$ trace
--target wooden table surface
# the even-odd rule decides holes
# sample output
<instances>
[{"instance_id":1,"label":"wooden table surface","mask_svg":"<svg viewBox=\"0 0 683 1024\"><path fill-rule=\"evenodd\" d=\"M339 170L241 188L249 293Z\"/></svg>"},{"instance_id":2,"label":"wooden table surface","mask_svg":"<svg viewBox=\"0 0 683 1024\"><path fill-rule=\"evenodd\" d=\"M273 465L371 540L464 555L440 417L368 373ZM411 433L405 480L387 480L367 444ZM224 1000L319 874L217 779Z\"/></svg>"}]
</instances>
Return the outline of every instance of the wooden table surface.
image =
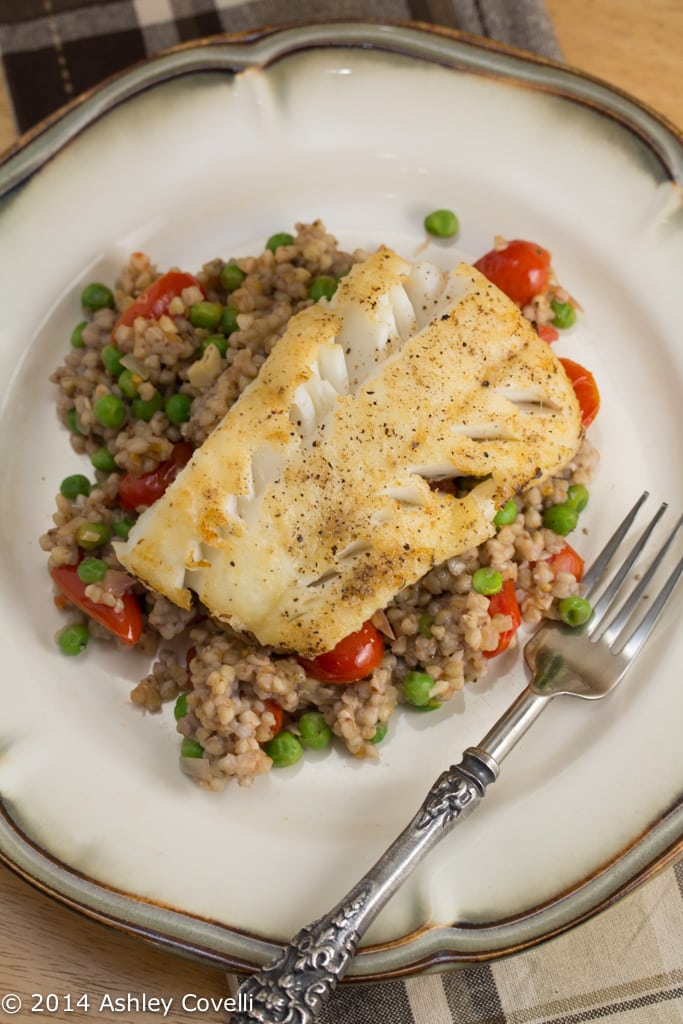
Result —
<instances>
[{"instance_id":1,"label":"wooden table surface","mask_svg":"<svg viewBox=\"0 0 683 1024\"><path fill-rule=\"evenodd\" d=\"M225 977L219 970L196 965L140 943L78 916L35 890L0 865L0 992L15 991L28 998L33 993L79 994L88 991L92 997L89 1014L81 1011L50 1013L50 1020L70 1022L92 1016L103 1024L123 1020L137 1024L150 1019L149 1013L122 1013L100 1008L99 999L132 993L174 1000L173 1020L178 1024L202 1019L223 1020L222 1014L202 1015L181 1010L181 998L187 993L217 999L228 995ZM626 90L683 128L683 76L680 43L683 38L683 4L675 0L570 0L545 0L567 63ZM15 134L9 106L0 84L0 152L14 141ZM16 1020L29 1019L26 1006Z\"/></svg>"}]
</instances>

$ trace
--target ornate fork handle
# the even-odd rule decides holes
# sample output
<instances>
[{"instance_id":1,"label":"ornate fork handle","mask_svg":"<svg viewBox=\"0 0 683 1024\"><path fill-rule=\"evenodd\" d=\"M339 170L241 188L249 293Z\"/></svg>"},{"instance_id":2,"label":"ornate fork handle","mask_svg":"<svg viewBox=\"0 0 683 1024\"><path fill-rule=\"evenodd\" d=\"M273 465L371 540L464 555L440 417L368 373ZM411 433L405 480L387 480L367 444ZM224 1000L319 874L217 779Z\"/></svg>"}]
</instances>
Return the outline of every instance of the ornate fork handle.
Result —
<instances>
[{"instance_id":1,"label":"ornate fork handle","mask_svg":"<svg viewBox=\"0 0 683 1024\"><path fill-rule=\"evenodd\" d=\"M616 687L638 654L683 575L682 556L635 626L633 620L664 556L683 526L682 515L630 593L622 600L625 582L666 506L662 505L598 598L590 619L577 631L546 623L525 646L525 658L533 678L476 746L466 749L462 762L440 774L414 818L373 867L329 913L303 929L272 963L246 981L240 990L240 1009L231 1018L232 1024L312 1024L346 970L362 935L388 900L430 849L481 802L488 786L497 778L500 764L556 695L566 694L584 698L602 698ZM602 580L647 496L647 491L636 502L584 576L583 584L589 594Z\"/></svg>"},{"instance_id":2,"label":"ornate fork handle","mask_svg":"<svg viewBox=\"0 0 683 1024\"><path fill-rule=\"evenodd\" d=\"M361 938L375 917L408 875L432 847L465 816L477 807L487 788L498 776L498 763L483 750L469 747L460 763L444 771L432 786L414 818L371 869L329 913L302 929L274 960L244 982L239 991L239 1010L231 1016L231 1024L312 1024L347 969Z\"/></svg>"}]
</instances>

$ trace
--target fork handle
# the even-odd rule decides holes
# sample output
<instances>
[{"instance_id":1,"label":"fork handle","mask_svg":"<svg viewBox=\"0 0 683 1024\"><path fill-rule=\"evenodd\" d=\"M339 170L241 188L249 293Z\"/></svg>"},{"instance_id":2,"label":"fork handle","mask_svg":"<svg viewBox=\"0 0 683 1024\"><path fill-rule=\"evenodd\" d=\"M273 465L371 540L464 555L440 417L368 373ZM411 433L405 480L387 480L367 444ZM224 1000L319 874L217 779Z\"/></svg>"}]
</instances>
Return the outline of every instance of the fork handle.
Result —
<instances>
[{"instance_id":1,"label":"fork handle","mask_svg":"<svg viewBox=\"0 0 683 1024\"><path fill-rule=\"evenodd\" d=\"M414 818L369 871L330 912L302 929L272 961L244 982L238 992L238 1009L230 1015L232 1024L312 1024L346 971L361 938L378 913L406 878L434 845L479 804L488 786L498 777L498 764L485 750L473 747L465 751L462 761L443 772L432 786Z\"/></svg>"}]
</instances>

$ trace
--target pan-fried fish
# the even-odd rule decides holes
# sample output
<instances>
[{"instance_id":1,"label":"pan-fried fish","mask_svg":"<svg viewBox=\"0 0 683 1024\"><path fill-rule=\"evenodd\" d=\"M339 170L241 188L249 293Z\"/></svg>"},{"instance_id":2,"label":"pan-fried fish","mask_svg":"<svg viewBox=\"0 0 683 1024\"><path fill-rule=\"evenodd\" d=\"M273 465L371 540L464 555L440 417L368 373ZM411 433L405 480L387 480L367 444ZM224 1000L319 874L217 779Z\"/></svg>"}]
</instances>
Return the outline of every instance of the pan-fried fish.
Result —
<instances>
[{"instance_id":1,"label":"pan-fried fish","mask_svg":"<svg viewBox=\"0 0 683 1024\"><path fill-rule=\"evenodd\" d=\"M193 591L213 616L269 645L311 656L327 651L437 563L493 536L495 510L530 483L554 473L576 454L582 435L578 402L560 362L515 305L471 266L462 263L446 275L429 263L411 264L384 247L342 279L334 296L295 315L259 373L161 499L142 514L125 543L116 544L119 559L132 573L182 607L190 607ZM437 480L465 477L475 484L458 496L434 484Z\"/></svg>"}]
</instances>

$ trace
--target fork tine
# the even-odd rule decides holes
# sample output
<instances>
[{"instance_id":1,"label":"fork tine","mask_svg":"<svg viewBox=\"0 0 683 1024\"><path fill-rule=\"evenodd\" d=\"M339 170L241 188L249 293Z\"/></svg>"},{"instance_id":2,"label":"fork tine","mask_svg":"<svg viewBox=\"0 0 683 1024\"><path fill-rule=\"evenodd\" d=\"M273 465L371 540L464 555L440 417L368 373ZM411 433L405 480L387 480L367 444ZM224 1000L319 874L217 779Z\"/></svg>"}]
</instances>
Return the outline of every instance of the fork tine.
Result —
<instances>
[{"instance_id":1,"label":"fork tine","mask_svg":"<svg viewBox=\"0 0 683 1024\"><path fill-rule=\"evenodd\" d=\"M664 502L658 509L648 525L631 549L607 587L593 607L593 614L587 632L592 635L611 606L618 592L637 558L643 550L659 520L666 510L667 506Z\"/></svg>"},{"instance_id":2,"label":"fork tine","mask_svg":"<svg viewBox=\"0 0 683 1024\"><path fill-rule=\"evenodd\" d=\"M683 524L683 516L681 516L660 549L635 589L629 596L619 612L602 634L602 639L610 645L614 642L622 631L645 592L649 584Z\"/></svg>"},{"instance_id":3,"label":"fork tine","mask_svg":"<svg viewBox=\"0 0 683 1024\"><path fill-rule=\"evenodd\" d=\"M584 596L589 597L630 528L639 510L649 496L649 491L644 491L631 509L584 576L582 581Z\"/></svg>"},{"instance_id":4,"label":"fork tine","mask_svg":"<svg viewBox=\"0 0 683 1024\"><path fill-rule=\"evenodd\" d=\"M630 660L641 650L668 600L683 574L683 555L670 575L648 612L628 640L618 652Z\"/></svg>"}]
</instances>

